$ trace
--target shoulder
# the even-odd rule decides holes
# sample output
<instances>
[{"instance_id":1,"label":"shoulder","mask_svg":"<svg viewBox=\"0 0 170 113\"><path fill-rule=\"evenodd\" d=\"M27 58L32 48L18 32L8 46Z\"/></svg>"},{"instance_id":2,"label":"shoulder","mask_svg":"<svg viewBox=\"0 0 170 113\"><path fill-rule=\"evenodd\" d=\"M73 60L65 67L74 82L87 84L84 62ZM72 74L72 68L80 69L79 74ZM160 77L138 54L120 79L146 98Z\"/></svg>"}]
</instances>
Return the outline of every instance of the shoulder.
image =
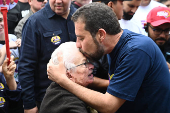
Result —
<instances>
[{"instance_id":1,"label":"shoulder","mask_svg":"<svg viewBox=\"0 0 170 113\"><path fill-rule=\"evenodd\" d=\"M167 6L163 4L153 0L151 0L150 5L152 5L154 7L163 6L161 7L165 7Z\"/></svg>"},{"instance_id":2,"label":"shoulder","mask_svg":"<svg viewBox=\"0 0 170 113\"><path fill-rule=\"evenodd\" d=\"M11 41L16 41L17 40L16 36L12 34L8 34L10 42Z\"/></svg>"}]
</instances>

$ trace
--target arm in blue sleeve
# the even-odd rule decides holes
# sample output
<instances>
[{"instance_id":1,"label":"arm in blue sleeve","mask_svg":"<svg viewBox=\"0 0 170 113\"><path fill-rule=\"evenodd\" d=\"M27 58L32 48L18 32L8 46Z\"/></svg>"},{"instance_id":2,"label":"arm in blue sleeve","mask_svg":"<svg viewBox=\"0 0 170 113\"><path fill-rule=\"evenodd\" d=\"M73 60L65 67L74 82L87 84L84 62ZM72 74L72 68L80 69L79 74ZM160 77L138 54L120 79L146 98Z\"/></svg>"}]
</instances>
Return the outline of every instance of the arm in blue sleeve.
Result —
<instances>
[{"instance_id":1,"label":"arm in blue sleeve","mask_svg":"<svg viewBox=\"0 0 170 113\"><path fill-rule=\"evenodd\" d=\"M38 60L37 55L38 57L37 48L37 37L36 31L37 31L35 23L36 20L32 20L28 19L23 28L22 35L22 42L20 50L20 55L18 67L19 75L19 81L21 85L22 89L22 97L24 105L24 109L30 109L35 107L36 106L35 102L34 85L34 78L36 69L36 65Z\"/></svg>"},{"instance_id":2,"label":"arm in blue sleeve","mask_svg":"<svg viewBox=\"0 0 170 113\"><path fill-rule=\"evenodd\" d=\"M6 84L5 88L6 86L6 93L9 99L13 101L19 101L21 98L21 91L22 91L20 83L17 84L17 89L15 90L10 90Z\"/></svg>"}]
</instances>

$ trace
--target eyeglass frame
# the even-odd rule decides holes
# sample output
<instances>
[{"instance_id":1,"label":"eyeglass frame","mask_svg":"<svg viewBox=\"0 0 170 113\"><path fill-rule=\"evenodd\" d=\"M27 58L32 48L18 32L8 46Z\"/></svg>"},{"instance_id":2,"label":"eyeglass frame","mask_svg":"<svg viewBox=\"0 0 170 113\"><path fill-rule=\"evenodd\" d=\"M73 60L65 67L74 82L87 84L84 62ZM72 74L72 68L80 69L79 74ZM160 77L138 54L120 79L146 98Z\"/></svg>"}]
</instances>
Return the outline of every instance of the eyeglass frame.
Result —
<instances>
[{"instance_id":1,"label":"eyeglass frame","mask_svg":"<svg viewBox=\"0 0 170 113\"><path fill-rule=\"evenodd\" d=\"M85 62L86 63L82 63L73 67L67 69L66 71L71 70L69 69L75 68L82 65L85 65L87 69L88 66L87 66L89 63L92 64L87 58Z\"/></svg>"},{"instance_id":2,"label":"eyeglass frame","mask_svg":"<svg viewBox=\"0 0 170 113\"><path fill-rule=\"evenodd\" d=\"M170 31L170 28L164 29L166 30L158 29L154 28L149 24L150 28L154 31L155 35L159 35L162 34L163 31L165 35L168 36ZM158 33L160 30L160 33L158 34L155 33L157 29ZM167 33L166 35L166 31L168 29L169 29L168 35Z\"/></svg>"}]
</instances>

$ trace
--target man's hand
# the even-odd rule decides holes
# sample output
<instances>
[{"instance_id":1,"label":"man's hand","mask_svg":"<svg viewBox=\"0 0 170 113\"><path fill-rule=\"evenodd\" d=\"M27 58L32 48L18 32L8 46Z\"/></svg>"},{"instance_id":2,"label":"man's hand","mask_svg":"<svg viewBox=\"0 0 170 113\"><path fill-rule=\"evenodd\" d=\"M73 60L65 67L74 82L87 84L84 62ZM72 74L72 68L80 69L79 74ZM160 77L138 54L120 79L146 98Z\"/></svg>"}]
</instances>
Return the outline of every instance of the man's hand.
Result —
<instances>
[{"instance_id":1,"label":"man's hand","mask_svg":"<svg viewBox=\"0 0 170 113\"><path fill-rule=\"evenodd\" d=\"M18 47L21 47L21 39L18 39L15 41Z\"/></svg>"},{"instance_id":2,"label":"man's hand","mask_svg":"<svg viewBox=\"0 0 170 113\"><path fill-rule=\"evenodd\" d=\"M25 108L24 113L38 113L38 109L37 106L31 109L26 109Z\"/></svg>"},{"instance_id":3,"label":"man's hand","mask_svg":"<svg viewBox=\"0 0 170 113\"><path fill-rule=\"evenodd\" d=\"M54 65L53 61L52 60L51 58L49 62L47 65L47 70L48 78L53 81L58 83L59 84L65 80L65 79L69 79L68 78L66 75L66 69L63 62L63 58L62 55L58 56L59 65L58 63L58 65Z\"/></svg>"}]
</instances>

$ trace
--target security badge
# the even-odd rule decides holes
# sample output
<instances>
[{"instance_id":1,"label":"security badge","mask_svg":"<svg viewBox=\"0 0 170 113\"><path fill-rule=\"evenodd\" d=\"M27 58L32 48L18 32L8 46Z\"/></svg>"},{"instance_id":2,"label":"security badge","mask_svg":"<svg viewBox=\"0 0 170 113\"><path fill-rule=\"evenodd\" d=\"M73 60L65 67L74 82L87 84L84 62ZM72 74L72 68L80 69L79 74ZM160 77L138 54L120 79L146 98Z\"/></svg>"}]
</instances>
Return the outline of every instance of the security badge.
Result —
<instances>
[{"instance_id":1,"label":"security badge","mask_svg":"<svg viewBox=\"0 0 170 113\"><path fill-rule=\"evenodd\" d=\"M51 38L51 42L55 45L59 45L61 43L61 39L60 36L54 36ZM54 35L54 34L53 33L53 35Z\"/></svg>"}]
</instances>

